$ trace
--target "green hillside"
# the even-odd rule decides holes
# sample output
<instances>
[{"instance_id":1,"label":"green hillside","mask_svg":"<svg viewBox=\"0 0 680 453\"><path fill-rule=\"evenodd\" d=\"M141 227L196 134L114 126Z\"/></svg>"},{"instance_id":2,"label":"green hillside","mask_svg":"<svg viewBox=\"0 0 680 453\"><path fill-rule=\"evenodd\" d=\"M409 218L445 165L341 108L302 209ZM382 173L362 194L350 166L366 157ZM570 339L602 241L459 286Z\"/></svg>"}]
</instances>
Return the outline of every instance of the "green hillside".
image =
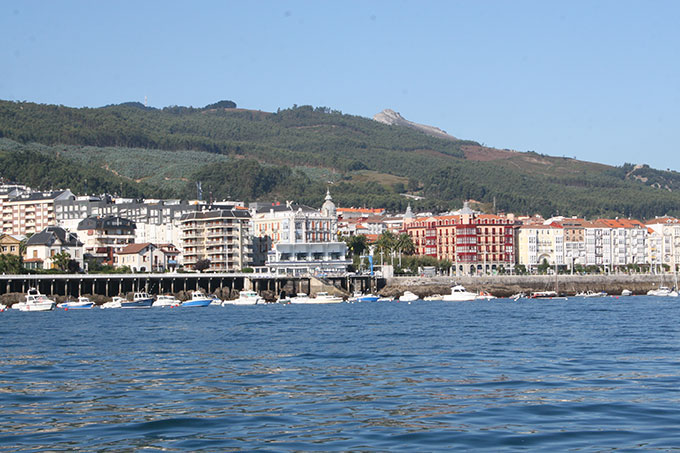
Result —
<instances>
[{"instance_id":1,"label":"green hillside","mask_svg":"<svg viewBox=\"0 0 680 453\"><path fill-rule=\"evenodd\" d=\"M44 188L62 186L78 192L123 192L172 197L195 197L195 182L201 180L205 197L222 198L295 200L318 206L329 183L337 204L404 210L409 200L416 209L446 209L459 207L465 199L473 199L491 207L494 201L499 210L547 215L626 216L645 218L666 214L680 215L680 174L627 164L617 167L527 153L488 149L474 142L439 139L405 127L385 125L369 119L345 114L325 108L295 107L272 113L239 109L230 101L222 101L204 108L170 107L157 110L133 103L97 108L74 109L60 106L0 101L0 176ZM426 197L416 203L401 195L406 192ZM30 176L31 171L41 175L40 179Z\"/></svg>"}]
</instances>

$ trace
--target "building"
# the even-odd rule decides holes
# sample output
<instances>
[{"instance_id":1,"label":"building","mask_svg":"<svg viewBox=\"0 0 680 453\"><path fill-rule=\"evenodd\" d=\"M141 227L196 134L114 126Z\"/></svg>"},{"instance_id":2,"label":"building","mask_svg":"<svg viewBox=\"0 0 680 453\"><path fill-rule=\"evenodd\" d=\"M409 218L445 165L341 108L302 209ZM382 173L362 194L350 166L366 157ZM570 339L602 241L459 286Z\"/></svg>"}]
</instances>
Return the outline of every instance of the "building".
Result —
<instances>
[{"instance_id":1,"label":"building","mask_svg":"<svg viewBox=\"0 0 680 453\"><path fill-rule=\"evenodd\" d=\"M408 212L404 219L404 227L407 234L411 237L417 254L431 256L440 260L447 260L451 262L456 274L471 274L492 273L504 269L513 269L515 262L515 237L514 230L517 226L514 217L485 214L473 211L466 202L464 208L449 215L413 219L413 214Z\"/></svg>"},{"instance_id":2,"label":"building","mask_svg":"<svg viewBox=\"0 0 680 453\"><path fill-rule=\"evenodd\" d=\"M180 218L181 238L181 248L185 267L192 268L201 260L209 260L210 264L207 270L215 272L234 272L250 266L253 258L252 245L250 229L250 212L246 209L238 208L227 210L221 210L186 213Z\"/></svg>"},{"instance_id":3,"label":"building","mask_svg":"<svg viewBox=\"0 0 680 453\"><path fill-rule=\"evenodd\" d=\"M531 224L521 226L517 229L516 254L517 264L522 265L529 271L535 271L539 266L545 262L552 267L556 265L561 266L565 264L564 232L564 228L557 224L545 225Z\"/></svg>"},{"instance_id":4,"label":"building","mask_svg":"<svg viewBox=\"0 0 680 453\"><path fill-rule=\"evenodd\" d=\"M76 198L69 189L59 191L37 192L31 192L23 193L2 203L2 232L8 234L21 235L34 234L41 231L49 226L55 226L57 223L55 212L55 203L66 200Z\"/></svg>"},{"instance_id":5,"label":"building","mask_svg":"<svg viewBox=\"0 0 680 453\"><path fill-rule=\"evenodd\" d=\"M262 207L254 211L252 219L256 261L258 265L265 263L272 272L284 275L303 275L307 274L344 273L350 262L347 258L347 248L345 243L337 241L337 210L328 191L325 200L320 211L306 206L289 203Z\"/></svg>"},{"instance_id":6,"label":"building","mask_svg":"<svg viewBox=\"0 0 680 453\"><path fill-rule=\"evenodd\" d=\"M163 254L157 252L158 247L151 243L134 243L126 246L116 253L114 259L114 263L116 267L129 267L132 272L152 272L164 270L163 262L164 260Z\"/></svg>"},{"instance_id":7,"label":"building","mask_svg":"<svg viewBox=\"0 0 680 453\"><path fill-rule=\"evenodd\" d=\"M8 254L17 256L21 257L21 241L25 238L21 236L17 236L6 234L0 234L0 254Z\"/></svg>"},{"instance_id":8,"label":"building","mask_svg":"<svg viewBox=\"0 0 680 453\"><path fill-rule=\"evenodd\" d=\"M84 251L86 259L94 259L98 262L103 264L114 265L114 255L126 246L135 242L135 223L128 219L111 216L105 217L93 216L85 219L79 222L77 228L79 238L84 242Z\"/></svg>"},{"instance_id":9,"label":"building","mask_svg":"<svg viewBox=\"0 0 680 453\"><path fill-rule=\"evenodd\" d=\"M680 270L680 220L670 217L663 217L644 222L648 229L648 261L658 272L662 266L666 266L670 271L675 272Z\"/></svg>"},{"instance_id":10,"label":"building","mask_svg":"<svg viewBox=\"0 0 680 453\"><path fill-rule=\"evenodd\" d=\"M53 269L57 268L56 264L52 261L54 256L63 252L68 253L72 259L77 263L79 268L83 268L83 244L78 238L76 234L68 232L61 227L51 226L30 237L26 242L26 251L24 255L24 264L26 268Z\"/></svg>"}]
</instances>

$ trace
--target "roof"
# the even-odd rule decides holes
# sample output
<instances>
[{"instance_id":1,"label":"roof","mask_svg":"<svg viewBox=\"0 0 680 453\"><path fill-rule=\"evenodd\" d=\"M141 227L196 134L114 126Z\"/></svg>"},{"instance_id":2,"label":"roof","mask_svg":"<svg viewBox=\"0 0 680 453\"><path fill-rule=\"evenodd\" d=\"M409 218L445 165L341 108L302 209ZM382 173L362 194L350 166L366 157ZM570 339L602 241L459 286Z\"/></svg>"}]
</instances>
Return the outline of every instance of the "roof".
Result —
<instances>
[{"instance_id":1,"label":"roof","mask_svg":"<svg viewBox=\"0 0 680 453\"><path fill-rule=\"evenodd\" d=\"M293 204L289 205L285 204L274 204L270 206L262 206L257 208L256 213L260 213L279 212L296 212L300 210L303 212L318 212L318 210L311 207L305 205Z\"/></svg>"},{"instance_id":2,"label":"roof","mask_svg":"<svg viewBox=\"0 0 680 453\"><path fill-rule=\"evenodd\" d=\"M138 254L146 248L150 246L156 248L156 246L151 243L138 243L130 244L115 253L119 255L124 254Z\"/></svg>"},{"instance_id":3,"label":"roof","mask_svg":"<svg viewBox=\"0 0 680 453\"><path fill-rule=\"evenodd\" d=\"M20 195L17 197L10 200L10 202L36 201L41 200L53 200L58 198L64 195L68 195L75 196L68 189L66 190L53 191L43 192L32 192Z\"/></svg>"},{"instance_id":4,"label":"roof","mask_svg":"<svg viewBox=\"0 0 680 453\"><path fill-rule=\"evenodd\" d=\"M116 228L135 229L136 225L134 222L126 218L111 216L103 217L93 216L85 219L80 222L77 227L77 230L98 230L108 228Z\"/></svg>"},{"instance_id":5,"label":"roof","mask_svg":"<svg viewBox=\"0 0 680 453\"><path fill-rule=\"evenodd\" d=\"M657 218L644 222L646 225L665 224L673 224L678 223L680 222L678 219L671 217L660 217L662 218Z\"/></svg>"},{"instance_id":6,"label":"roof","mask_svg":"<svg viewBox=\"0 0 680 453\"><path fill-rule=\"evenodd\" d=\"M61 227L51 226L32 236L27 240L26 245L29 246L43 245L50 246L59 241L65 246L77 247L83 245L83 243L79 241L77 235L68 232Z\"/></svg>"},{"instance_id":7,"label":"roof","mask_svg":"<svg viewBox=\"0 0 680 453\"><path fill-rule=\"evenodd\" d=\"M220 210L206 211L186 213L181 216L181 220L199 219L220 218L250 218L250 213L248 210L238 209L231 209L227 210Z\"/></svg>"}]
</instances>

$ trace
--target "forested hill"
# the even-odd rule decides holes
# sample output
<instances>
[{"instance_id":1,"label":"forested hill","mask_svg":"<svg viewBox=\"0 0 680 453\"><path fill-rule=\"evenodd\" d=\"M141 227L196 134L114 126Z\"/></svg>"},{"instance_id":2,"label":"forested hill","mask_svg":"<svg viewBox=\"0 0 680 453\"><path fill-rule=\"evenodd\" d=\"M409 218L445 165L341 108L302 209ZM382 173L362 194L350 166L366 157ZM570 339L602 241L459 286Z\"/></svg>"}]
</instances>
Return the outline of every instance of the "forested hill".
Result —
<instances>
[{"instance_id":1,"label":"forested hill","mask_svg":"<svg viewBox=\"0 0 680 453\"><path fill-rule=\"evenodd\" d=\"M631 165L615 167L535 154L485 148L475 142L436 138L406 127L385 125L366 118L349 115L323 107L298 106L273 113L240 109L232 101L221 101L203 108L171 107L156 110L136 103L77 109L60 106L0 101L0 176L44 188L61 186L69 181L82 181L71 189L93 193L106 190L132 196L195 197L195 182L201 180L205 197L222 198L294 200L320 206L328 184L337 203L343 206L379 206L402 211L410 201L416 209L440 210L459 207L465 199L476 199L483 207L512 212L593 216L615 215L648 218L657 215L680 215L680 174ZM42 175L39 181L29 181L19 162ZM404 194L425 197L417 202Z\"/></svg>"}]
</instances>

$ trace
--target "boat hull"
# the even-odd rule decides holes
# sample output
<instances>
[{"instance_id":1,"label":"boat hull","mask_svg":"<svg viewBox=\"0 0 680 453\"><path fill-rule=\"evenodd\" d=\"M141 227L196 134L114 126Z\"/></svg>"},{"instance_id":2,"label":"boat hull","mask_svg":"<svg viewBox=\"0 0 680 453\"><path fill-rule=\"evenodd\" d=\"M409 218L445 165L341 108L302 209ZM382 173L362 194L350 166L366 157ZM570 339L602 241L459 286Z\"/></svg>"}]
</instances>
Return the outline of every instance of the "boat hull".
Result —
<instances>
[{"instance_id":1,"label":"boat hull","mask_svg":"<svg viewBox=\"0 0 680 453\"><path fill-rule=\"evenodd\" d=\"M200 299L198 300L190 300L186 301L181 304L181 307L191 308L194 307L203 307L210 306L213 301L212 299Z\"/></svg>"},{"instance_id":2,"label":"boat hull","mask_svg":"<svg viewBox=\"0 0 680 453\"><path fill-rule=\"evenodd\" d=\"M128 309L140 309L151 308L153 301L152 297L147 299L140 299L138 300L121 302L121 308Z\"/></svg>"}]
</instances>

